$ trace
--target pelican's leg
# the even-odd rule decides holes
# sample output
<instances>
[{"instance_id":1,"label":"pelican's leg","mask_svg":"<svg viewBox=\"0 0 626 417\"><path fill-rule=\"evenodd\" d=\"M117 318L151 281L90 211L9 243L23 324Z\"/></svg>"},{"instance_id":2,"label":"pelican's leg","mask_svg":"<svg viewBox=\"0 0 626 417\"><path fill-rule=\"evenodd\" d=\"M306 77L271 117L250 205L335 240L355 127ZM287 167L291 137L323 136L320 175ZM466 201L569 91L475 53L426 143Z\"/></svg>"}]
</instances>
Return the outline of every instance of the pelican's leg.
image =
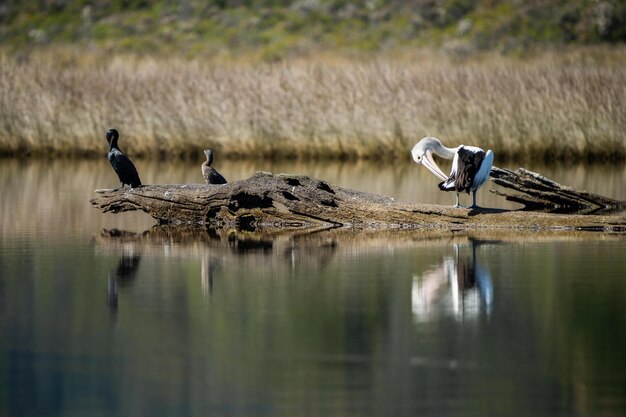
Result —
<instances>
[{"instance_id":1,"label":"pelican's leg","mask_svg":"<svg viewBox=\"0 0 626 417\"><path fill-rule=\"evenodd\" d=\"M456 202L454 206L456 208L461 208L462 206L460 204L459 198L459 194L460 193L456 192Z\"/></svg>"},{"instance_id":2,"label":"pelican's leg","mask_svg":"<svg viewBox=\"0 0 626 417\"><path fill-rule=\"evenodd\" d=\"M473 203L471 207L469 208L476 209L474 208L479 208L479 207L476 203L476 191L475 189L472 193L473 197Z\"/></svg>"}]
</instances>

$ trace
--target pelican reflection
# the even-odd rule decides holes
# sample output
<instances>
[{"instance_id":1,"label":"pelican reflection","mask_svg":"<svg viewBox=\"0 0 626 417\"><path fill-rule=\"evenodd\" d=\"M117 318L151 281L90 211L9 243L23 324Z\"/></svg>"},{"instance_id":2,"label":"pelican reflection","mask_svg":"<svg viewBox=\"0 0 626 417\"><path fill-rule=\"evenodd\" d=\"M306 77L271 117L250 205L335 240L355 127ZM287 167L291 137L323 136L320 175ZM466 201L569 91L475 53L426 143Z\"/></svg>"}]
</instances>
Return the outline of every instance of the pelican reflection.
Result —
<instances>
[{"instance_id":1,"label":"pelican reflection","mask_svg":"<svg viewBox=\"0 0 626 417\"><path fill-rule=\"evenodd\" d=\"M412 310L415 320L420 321L427 321L439 315L449 315L460 320L477 318L482 310L489 316L493 302L493 288L490 271L478 262L476 255L476 249L480 242L472 240L470 250L462 245L454 244L454 255L444 257L440 264L421 273L413 276L411 296Z\"/></svg>"}]
</instances>

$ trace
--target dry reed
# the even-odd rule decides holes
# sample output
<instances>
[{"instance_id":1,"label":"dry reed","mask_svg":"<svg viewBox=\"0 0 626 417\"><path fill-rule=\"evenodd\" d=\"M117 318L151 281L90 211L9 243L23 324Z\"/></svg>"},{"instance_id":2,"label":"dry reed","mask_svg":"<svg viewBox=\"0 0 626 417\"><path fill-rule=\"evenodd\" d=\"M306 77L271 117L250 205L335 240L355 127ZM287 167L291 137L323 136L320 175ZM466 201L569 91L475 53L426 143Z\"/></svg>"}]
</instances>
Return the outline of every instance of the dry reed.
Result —
<instances>
[{"instance_id":1,"label":"dry reed","mask_svg":"<svg viewBox=\"0 0 626 417\"><path fill-rule=\"evenodd\" d=\"M201 155L201 148L215 147L221 156L268 157L405 158L412 144L425 135L435 135L448 144L468 143L494 149L498 159L517 158L623 160L626 154L626 81L625 50L620 50L608 64L586 63L584 59L562 59L552 53L524 62L518 59L491 58L457 64L438 55L416 59L390 58L348 60L311 58L274 63L216 62L170 58L116 56L106 59L58 60L47 58L21 60L8 54L0 55L0 154L101 155L106 145L103 133L112 126L121 130L120 147L132 156Z\"/></svg>"}]
</instances>

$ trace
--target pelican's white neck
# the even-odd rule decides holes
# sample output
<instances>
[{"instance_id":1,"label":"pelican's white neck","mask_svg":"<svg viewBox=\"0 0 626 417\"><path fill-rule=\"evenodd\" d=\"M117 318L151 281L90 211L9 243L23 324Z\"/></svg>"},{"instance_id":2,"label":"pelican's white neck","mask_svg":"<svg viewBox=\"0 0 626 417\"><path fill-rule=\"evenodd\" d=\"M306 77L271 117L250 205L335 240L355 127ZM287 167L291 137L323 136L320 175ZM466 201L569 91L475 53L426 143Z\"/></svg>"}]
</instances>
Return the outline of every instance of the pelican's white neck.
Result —
<instances>
[{"instance_id":1,"label":"pelican's white neck","mask_svg":"<svg viewBox=\"0 0 626 417\"><path fill-rule=\"evenodd\" d=\"M455 155L458 151L460 147L452 148L448 148L443 145L438 138L431 137L430 144L430 148L433 153L442 158L447 159L453 159Z\"/></svg>"}]
</instances>

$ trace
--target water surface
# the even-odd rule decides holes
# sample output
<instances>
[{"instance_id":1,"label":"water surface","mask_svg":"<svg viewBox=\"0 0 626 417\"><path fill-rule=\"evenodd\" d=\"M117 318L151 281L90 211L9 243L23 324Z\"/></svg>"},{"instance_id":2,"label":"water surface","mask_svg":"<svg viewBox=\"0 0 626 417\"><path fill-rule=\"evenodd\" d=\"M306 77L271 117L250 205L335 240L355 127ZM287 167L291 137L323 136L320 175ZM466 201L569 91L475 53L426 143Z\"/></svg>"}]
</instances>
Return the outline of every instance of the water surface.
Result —
<instances>
[{"instance_id":1,"label":"water surface","mask_svg":"<svg viewBox=\"0 0 626 417\"><path fill-rule=\"evenodd\" d=\"M266 236L197 230L191 233L152 227L153 221L143 214L103 215L88 205L94 189L116 186L116 179L106 161L4 161L0 161L0 333L0 416L337 415L468 415L540 415L553 416L622 415L626 407L626 237L585 233L480 233L468 234L404 232L362 233L343 231L295 236ZM377 164L268 164L262 162L223 162L219 168L227 179L245 178L258 170L311 174L336 184L409 200L448 204L454 196L436 191L436 179L414 165L383 167ZM563 183L625 200L623 167L569 167L543 173ZM137 161L144 183L200 182L200 167ZM501 201L481 190L487 206L503 207Z\"/></svg>"}]
</instances>

